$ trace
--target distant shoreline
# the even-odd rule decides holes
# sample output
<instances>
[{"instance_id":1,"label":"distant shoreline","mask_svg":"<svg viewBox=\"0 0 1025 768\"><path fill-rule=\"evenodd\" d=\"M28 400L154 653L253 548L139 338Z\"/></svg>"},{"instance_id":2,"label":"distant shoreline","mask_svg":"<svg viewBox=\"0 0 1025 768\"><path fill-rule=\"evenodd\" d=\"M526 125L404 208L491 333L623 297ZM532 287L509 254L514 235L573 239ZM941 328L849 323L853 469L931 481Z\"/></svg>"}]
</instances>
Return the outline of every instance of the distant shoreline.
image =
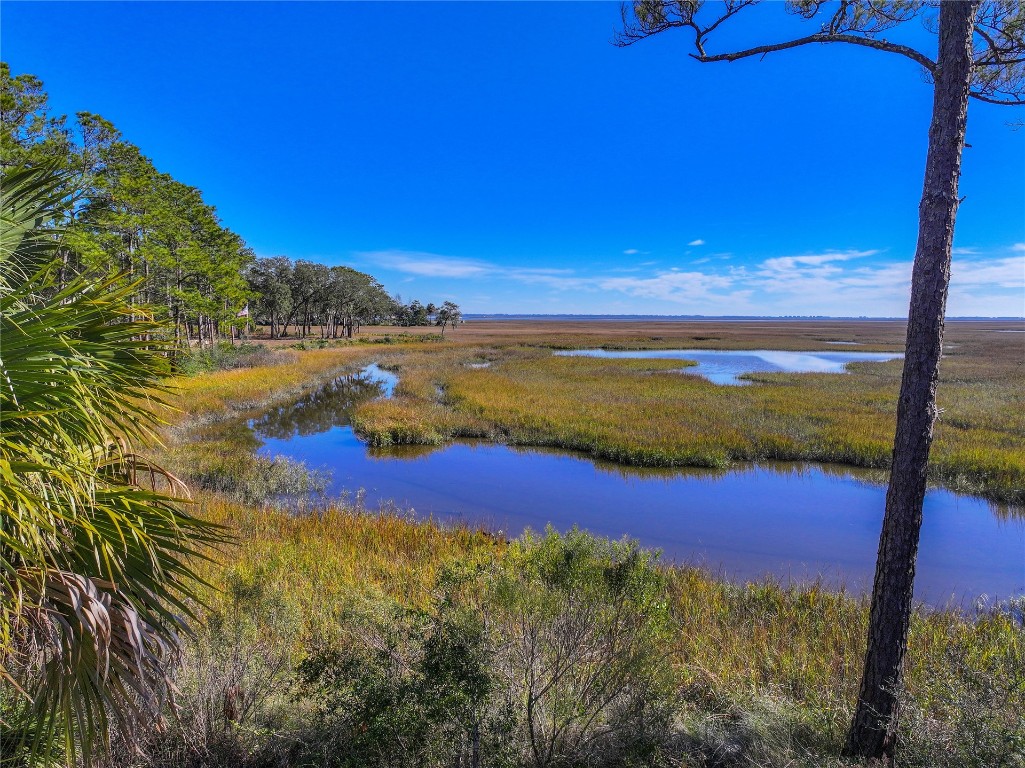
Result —
<instances>
[{"instance_id":1,"label":"distant shoreline","mask_svg":"<svg viewBox=\"0 0 1025 768\"><path fill-rule=\"evenodd\" d=\"M858 322L884 322L905 321L907 317L780 316L717 316L695 315L604 315L579 314L484 314L464 313L463 318L468 321L473 320L518 321L531 320L566 321L621 321L687 321L692 322L737 321L756 322L760 321L793 322L845 321ZM1025 322L1025 317L994 317L966 316L964 317L947 317L946 321L971 322Z\"/></svg>"}]
</instances>

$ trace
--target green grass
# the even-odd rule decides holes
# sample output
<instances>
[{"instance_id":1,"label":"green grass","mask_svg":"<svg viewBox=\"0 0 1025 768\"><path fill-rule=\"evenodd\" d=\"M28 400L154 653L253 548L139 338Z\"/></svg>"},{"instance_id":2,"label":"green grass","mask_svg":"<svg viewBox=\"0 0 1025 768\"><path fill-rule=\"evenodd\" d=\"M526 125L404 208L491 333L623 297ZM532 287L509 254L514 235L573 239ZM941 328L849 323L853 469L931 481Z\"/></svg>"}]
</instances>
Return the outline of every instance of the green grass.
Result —
<instances>
[{"instance_id":1,"label":"green grass","mask_svg":"<svg viewBox=\"0 0 1025 768\"><path fill-rule=\"evenodd\" d=\"M367 355L352 347L314 349L303 351L279 347L272 350L263 365L201 373L197 375L179 377L170 382L176 394L171 400L177 411L166 416L177 424L188 424L205 419L226 417L234 413L265 407L272 403L296 397L303 392L320 385L348 368L357 368Z\"/></svg>"},{"instance_id":2,"label":"green grass","mask_svg":"<svg viewBox=\"0 0 1025 768\"><path fill-rule=\"evenodd\" d=\"M355 413L354 424L377 445L403 442L433 444L460 436L487 437L514 444L563 447L627 465L724 467L733 462L767 460L836 462L860 467L887 468L892 442L902 361L853 364L848 374L751 374L752 387L720 387L700 377L679 374L680 361L556 357L543 347L520 346L451 348L430 353L409 351L394 360L401 378L394 400L365 403ZM942 413L937 425L930 467L932 480L958 491L982 494L993 500L1018 505L1025 503L1025 378L1021 361L991 343L977 343L944 360L938 399ZM487 368L469 367L474 360L491 360Z\"/></svg>"},{"instance_id":3,"label":"green grass","mask_svg":"<svg viewBox=\"0 0 1025 768\"><path fill-rule=\"evenodd\" d=\"M270 755L286 754L309 735L309 713L321 705L316 694L295 687L295 678L304 660L365 637L367 615L388 623L397 610L432 611L437 606L444 574L463 562L474 572L505 557L508 543L467 527L445 528L396 513L370 514L358 508L334 506L303 516L231 502L205 493L198 500L200 514L235 531L237 545L202 568L209 587L204 625L189 649L179 678L185 717L169 738L205 744L216 755L230 754L239 765L263 765ZM813 585L787 586L769 580L731 585L698 568L662 568L671 627L665 651L671 672L677 731L689 746L687 765L717 764L710 758L725 748L740 750L737 765L787 766L835 764L855 699L869 610L865 599ZM902 730L904 765L1021 765L1009 757L1025 737L1025 637L1020 620L1005 612L987 610L971 621L958 612L917 610L913 618L906 672L906 720ZM219 715L228 685L257 698L260 703L239 721L225 722ZM195 732L207 723L195 713L204 706L215 708L210 732ZM973 729L975 740L961 740L964 729Z\"/></svg>"},{"instance_id":4,"label":"green grass","mask_svg":"<svg viewBox=\"0 0 1025 768\"><path fill-rule=\"evenodd\" d=\"M276 365L207 373L179 380L180 406L165 453L184 474L218 478L220 493L199 492L196 511L233 531L236 543L200 566L206 581L204 621L188 647L179 675L181 718L143 747L152 765L215 765L288 765L321 702L295 682L304 661L366 637L365 616L390 617L403 610L428 615L442 602L444 575L460 564L471 571L504 558L509 544L483 531L411 519L399 511L373 514L357 506L327 505L298 516L263 504L275 477L254 456L255 446L245 430L231 430L232 418L287 400L370 361L364 348L354 347L274 351ZM741 458L825 458L873 466L885 465L888 410L892 408L898 365L865 366L849 376L769 376L762 387L720 388L667 371L679 363L556 358L535 345L469 342L422 347L397 345L372 358L401 374L395 400L366 403L357 414L359 427L380 441L430 443L464 434L532 444L563 445L624 461L659 464L696 463L716 466ZM766 580L734 585L697 568L673 567L662 570L672 631L665 650L674 686L675 765L850 765L836 759L851 714L864 653L867 600L818 585L789 586ZM986 610L970 618L956 611L915 611L907 663L901 759L906 766L1024 765L1025 748L1025 637L1019 610ZM1005 497L1021 475L1020 369L969 352L947 370L942 394L947 408L938 438L938 477ZM249 703L242 714L228 719L228 695ZM277 480L286 485L301 481L286 466ZM468 367L488 360L490 368Z\"/></svg>"}]
</instances>

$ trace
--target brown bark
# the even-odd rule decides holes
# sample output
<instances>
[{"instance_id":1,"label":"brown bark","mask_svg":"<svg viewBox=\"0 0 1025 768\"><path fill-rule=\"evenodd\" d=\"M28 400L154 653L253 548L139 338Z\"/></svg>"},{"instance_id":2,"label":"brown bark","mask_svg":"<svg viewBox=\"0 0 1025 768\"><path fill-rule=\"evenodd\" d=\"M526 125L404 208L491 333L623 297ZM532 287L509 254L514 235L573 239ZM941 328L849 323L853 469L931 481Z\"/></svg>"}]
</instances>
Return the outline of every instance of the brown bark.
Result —
<instances>
[{"instance_id":1,"label":"brown bark","mask_svg":"<svg viewBox=\"0 0 1025 768\"><path fill-rule=\"evenodd\" d=\"M930 449L936 412L936 393L955 219L958 206L958 186L972 67L972 38L977 1L941 3L939 19L939 53L935 76L934 100L916 253L914 262L905 355L890 476L873 590L865 665L856 709L845 749L846 754L875 758L891 757L895 746L898 700L896 692L902 677L912 606L913 586Z\"/></svg>"}]
</instances>

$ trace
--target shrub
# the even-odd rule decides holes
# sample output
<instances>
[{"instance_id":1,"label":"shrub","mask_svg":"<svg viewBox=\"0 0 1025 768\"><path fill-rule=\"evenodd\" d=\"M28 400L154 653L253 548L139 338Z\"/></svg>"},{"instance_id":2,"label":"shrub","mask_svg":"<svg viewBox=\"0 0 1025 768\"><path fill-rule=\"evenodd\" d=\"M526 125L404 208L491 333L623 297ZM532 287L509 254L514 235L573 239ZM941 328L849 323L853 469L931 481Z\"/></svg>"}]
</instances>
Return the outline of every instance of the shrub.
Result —
<instances>
[{"instance_id":1,"label":"shrub","mask_svg":"<svg viewBox=\"0 0 1025 768\"><path fill-rule=\"evenodd\" d=\"M229 498L245 503L265 506L302 507L308 502L322 496L330 482L331 472L308 468L304 463L285 456L268 457L257 454L219 452L214 445L199 467L190 470L189 477L197 488L223 494Z\"/></svg>"},{"instance_id":2,"label":"shrub","mask_svg":"<svg viewBox=\"0 0 1025 768\"><path fill-rule=\"evenodd\" d=\"M246 343L237 345L221 342L209 347L204 347L190 350L182 359L180 365L181 373L188 375L206 372L247 368L286 363L294 358L294 354L276 353L262 345Z\"/></svg>"},{"instance_id":3,"label":"shrub","mask_svg":"<svg viewBox=\"0 0 1025 768\"><path fill-rule=\"evenodd\" d=\"M493 627L496 671L510 701L519 702L523 746L520 763L534 766L651 764L668 735L673 707L673 686L668 656L673 632L664 573L656 565L656 555L627 540L612 541L575 529L564 535L549 529L543 537L528 534L512 544L487 577L490 618Z\"/></svg>"},{"instance_id":4,"label":"shrub","mask_svg":"<svg viewBox=\"0 0 1025 768\"><path fill-rule=\"evenodd\" d=\"M998 651L976 647L971 636L954 637L938 658L932 661L926 672L932 681L929 699L917 698L901 692L901 757L908 765L992 768L1025 768L1025 634L1019 620L1016 624L1013 614L1001 615L996 611L977 620L982 631L1007 638Z\"/></svg>"},{"instance_id":5,"label":"shrub","mask_svg":"<svg viewBox=\"0 0 1025 768\"><path fill-rule=\"evenodd\" d=\"M291 765L296 747L294 737L307 710L290 696L292 669L291 650L280 638L294 637L302 618L293 600L264 588L264 568L257 564L251 573L232 571L227 577L221 605L207 614L205 621L186 646L175 673L176 697L174 710L134 748L123 742L115 742L116 748L107 765L111 768L210 768L214 766L256 768Z\"/></svg>"},{"instance_id":6,"label":"shrub","mask_svg":"<svg viewBox=\"0 0 1025 768\"><path fill-rule=\"evenodd\" d=\"M441 576L436 603L424 612L385 606L358 618L346 617L347 643L312 653L299 667L301 697L318 703L318 715L303 739L309 761L326 766L612 766L653 764L667 741L673 709L673 688L667 652L672 633L664 579L651 554L626 541L613 542L576 530L564 535L551 531L514 542L502 557L455 563Z\"/></svg>"},{"instance_id":7,"label":"shrub","mask_svg":"<svg viewBox=\"0 0 1025 768\"><path fill-rule=\"evenodd\" d=\"M485 723L487 702L492 686L483 627L472 614L443 601L427 613L387 606L379 615L354 619L348 628L349 642L344 648L319 649L299 665L298 674L302 697L318 703L313 723L302 741L306 760L312 764L342 768L370 766L408 767L464 765L463 758L480 760L482 731L489 737L500 732L494 723ZM492 737L484 749L492 766L503 747Z\"/></svg>"}]
</instances>

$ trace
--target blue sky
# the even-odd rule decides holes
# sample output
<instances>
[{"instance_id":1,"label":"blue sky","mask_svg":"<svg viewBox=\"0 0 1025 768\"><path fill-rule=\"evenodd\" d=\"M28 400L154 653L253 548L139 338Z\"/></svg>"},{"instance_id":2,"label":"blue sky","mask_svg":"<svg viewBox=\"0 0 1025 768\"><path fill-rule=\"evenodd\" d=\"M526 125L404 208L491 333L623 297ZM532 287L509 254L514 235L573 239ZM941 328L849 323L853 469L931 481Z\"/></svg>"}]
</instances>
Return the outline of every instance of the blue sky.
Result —
<instances>
[{"instance_id":1,"label":"blue sky","mask_svg":"<svg viewBox=\"0 0 1025 768\"><path fill-rule=\"evenodd\" d=\"M699 64L688 57L689 36L670 32L621 50L609 44L620 17L616 3L5 3L2 12L2 55L15 71L43 78L56 113L96 112L111 120L164 171L202 189L228 226L241 234L260 256L282 254L365 269L406 298L458 301L467 312L899 316L905 314L932 95L916 64L898 56L845 46L810 47L730 64ZM1025 110L971 102L949 315L1025 315L1025 131L1007 126L1025 117ZM715 50L807 33L808 24L786 15L781 3L770 3L740 17L711 44ZM887 36L935 50L935 38L914 23Z\"/></svg>"}]
</instances>

